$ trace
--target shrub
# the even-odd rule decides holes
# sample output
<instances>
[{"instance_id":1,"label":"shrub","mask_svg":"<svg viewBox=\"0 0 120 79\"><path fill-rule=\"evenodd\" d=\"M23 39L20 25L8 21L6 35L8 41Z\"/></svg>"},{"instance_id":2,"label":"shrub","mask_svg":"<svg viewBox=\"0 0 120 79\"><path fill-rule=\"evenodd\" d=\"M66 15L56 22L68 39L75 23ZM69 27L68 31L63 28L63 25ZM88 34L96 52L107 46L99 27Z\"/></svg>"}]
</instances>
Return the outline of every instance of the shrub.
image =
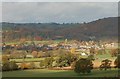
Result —
<instances>
[{"instance_id":1,"label":"shrub","mask_svg":"<svg viewBox=\"0 0 120 79\"><path fill-rule=\"evenodd\" d=\"M35 69L36 67L35 63L34 62L30 62L29 66L30 64L30 69Z\"/></svg>"},{"instance_id":2,"label":"shrub","mask_svg":"<svg viewBox=\"0 0 120 79\"><path fill-rule=\"evenodd\" d=\"M73 62L77 60L78 58L76 55L69 53L68 54L59 56L58 60L57 61L59 67L63 67L70 66L72 63Z\"/></svg>"},{"instance_id":3,"label":"shrub","mask_svg":"<svg viewBox=\"0 0 120 79\"><path fill-rule=\"evenodd\" d=\"M41 58L43 56L42 52L38 52L37 57L37 58Z\"/></svg>"},{"instance_id":4,"label":"shrub","mask_svg":"<svg viewBox=\"0 0 120 79\"><path fill-rule=\"evenodd\" d=\"M14 51L10 54L10 58L13 59L26 58L26 53L23 51Z\"/></svg>"},{"instance_id":5,"label":"shrub","mask_svg":"<svg viewBox=\"0 0 120 79\"><path fill-rule=\"evenodd\" d=\"M38 54L38 52L37 51L33 51L32 54L34 58L36 58Z\"/></svg>"},{"instance_id":6,"label":"shrub","mask_svg":"<svg viewBox=\"0 0 120 79\"><path fill-rule=\"evenodd\" d=\"M42 68L45 68L44 61L45 60L41 60L39 65L41 69Z\"/></svg>"},{"instance_id":7,"label":"shrub","mask_svg":"<svg viewBox=\"0 0 120 79\"><path fill-rule=\"evenodd\" d=\"M54 60L53 57L49 57L51 58L45 58L44 63L45 67L47 68L52 67L52 64Z\"/></svg>"},{"instance_id":8,"label":"shrub","mask_svg":"<svg viewBox=\"0 0 120 79\"><path fill-rule=\"evenodd\" d=\"M90 55L89 54L88 59L92 60L96 60L95 59L94 55Z\"/></svg>"},{"instance_id":9,"label":"shrub","mask_svg":"<svg viewBox=\"0 0 120 79\"><path fill-rule=\"evenodd\" d=\"M9 64L10 71L11 70L17 70L18 69L18 65L14 62L16 61L11 61Z\"/></svg>"},{"instance_id":10,"label":"shrub","mask_svg":"<svg viewBox=\"0 0 120 79\"><path fill-rule=\"evenodd\" d=\"M53 61L52 66L53 67L57 67L58 66L57 61Z\"/></svg>"},{"instance_id":11,"label":"shrub","mask_svg":"<svg viewBox=\"0 0 120 79\"><path fill-rule=\"evenodd\" d=\"M91 47L90 50L90 54L95 54L95 48Z\"/></svg>"},{"instance_id":12,"label":"shrub","mask_svg":"<svg viewBox=\"0 0 120 79\"><path fill-rule=\"evenodd\" d=\"M20 68L23 69L30 69L30 64L28 64L24 62L20 64Z\"/></svg>"},{"instance_id":13,"label":"shrub","mask_svg":"<svg viewBox=\"0 0 120 79\"><path fill-rule=\"evenodd\" d=\"M118 55L114 62L115 66L115 68L120 68L120 55Z\"/></svg>"},{"instance_id":14,"label":"shrub","mask_svg":"<svg viewBox=\"0 0 120 79\"><path fill-rule=\"evenodd\" d=\"M18 69L18 65L14 62L16 61L12 61L8 62L4 62L2 68L3 71L8 71L17 70Z\"/></svg>"},{"instance_id":15,"label":"shrub","mask_svg":"<svg viewBox=\"0 0 120 79\"><path fill-rule=\"evenodd\" d=\"M40 61L40 64L39 64L41 68L48 68L52 67L52 66L54 59L53 57L48 57L50 58L45 58L45 59Z\"/></svg>"},{"instance_id":16,"label":"shrub","mask_svg":"<svg viewBox=\"0 0 120 79\"><path fill-rule=\"evenodd\" d=\"M16 61L9 61L9 57L5 55L3 55L2 58L2 71L4 71L17 70L18 69L18 65L14 62Z\"/></svg>"},{"instance_id":17,"label":"shrub","mask_svg":"<svg viewBox=\"0 0 120 79\"><path fill-rule=\"evenodd\" d=\"M97 55L98 54L102 55L106 53L105 49L101 49L97 51Z\"/></svg>"},{"instance_id":18,"label":"shrub","mask_svg":"<svg viewBox=\"0 0 120 79\"><path fill-rule=\"evenodd\" d=\"M86 58L82 58L78 60L75 65L74 71L77 73L90 73L93 68L93 65L92 60L90 60Z\"/></svg>"},{"instance_id":19,"label":"shrub","mask_svg":"<svg viewBox=\"0 0 120 79\"><path fill-rule=\"evenodd\" d=\"M0 73L2 70L2 64L0 64Z\"/></svg>"},{"instance_id":20,"label":"shrub","mask_svg":"<svg viewBox=\"0 0 120 79\"><path fill-rule=\"evenodd\" d=\"M9 62L9 57L5 55L3 55L2 58L2 63L7 62Z\"/></svg>"},{"instance_id":21,"label":"shrub","mask_svg":"<svg viewBox=\"0 0 120 79\"><path fill-rule=\"evenodd\" d=\"M2 71L9 71L10 70L9 66L9 62L7 61L8 62L4 62L2 67Z\"/></svg>"},{"instance_id":22,"label":"shrub","mask_svg":"<svg viewBox=\"0 0 120 79\"><path fill-rule=\"evenodd\" d=\"M58 61L58 65L56 66L61 67L65 67L69 66L68 61L69 60L65 60L61 61L62 60Z\"/></svg>"},{"instance_id":23,"label":"shrub","mask_svg":"<svg viewBox=\"0 0 120 79\"><path fill-rule=\"evenodd\" d=\"M116 57L118 54L118 49L111 49L111 53L110 51L111 57Z\"/></svg>"},{"instance_id":24,"label":"shrub","mask_svg":"<svg viewBox=\"0 0 120 79\"><path fill-rule=\"evenodd\" d=\"M113 61L106 59L104 61L103 59L100 66L100 70L104 70L102 69L106 70L111 68L111 62Z\"/></svg>"},{"instance_id":25,"label":"shrub","mask_svg":"<svg viewBox=\"0 0 120 79\"><path fill-rule=\"evenodd\" d=\"M73 68L74 70L76 63L76 61L74 61L73 63L72 61L71 68Z\"/></svg>"}]
</instances>

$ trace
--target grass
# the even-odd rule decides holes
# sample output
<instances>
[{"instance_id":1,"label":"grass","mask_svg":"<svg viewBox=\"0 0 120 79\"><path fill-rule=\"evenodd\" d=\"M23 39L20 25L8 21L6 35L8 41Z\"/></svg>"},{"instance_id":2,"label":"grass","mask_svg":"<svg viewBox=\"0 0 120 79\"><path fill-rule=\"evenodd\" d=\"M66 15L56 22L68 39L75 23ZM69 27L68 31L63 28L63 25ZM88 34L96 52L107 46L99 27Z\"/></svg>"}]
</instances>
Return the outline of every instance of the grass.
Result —
<instances>
[{"instance_id":1,"label":"grass","mask_svg":"<svg viewBox=\"0 0 120 79\"><path fill-rule=\"evenodd\" d=\"M117 58L115 57L111 57L111 55L109 54L105 54L101 55L96 55L95 58L99 58L99 61L103 61L101 60L106 59L114 60Z\"/></svg>"},{"instance_id":2,"label":"grass","mask_svg":"<svg viewBox=\"0 0 120 79\"><path fill-rule=\"evenodd\" d=\"M44 60L46 58L26 58L24 61L29 62L39 62L40 60ZM18 63L24 62L22 61L24 60L22 59L10 59L10 61L14 61Z\"/></svg>"},{"instance_id":3,"label":"grass","mask_svg":"<svg viewBox=\"0 0 120 79\"><path fill-rule=\"evenodd\" d=\"M107 53L108 54L100 55L96 55L95 58L99 58L98 59L101 63L102 60L108 58L106 59L115 60L117 58L115 57L111 57L111 55ZM43 58L26 58L25 61L28 62L40 62L38 61L45 59ZM10 59L10 61L14 61L19 62L19 63L23 61L23 59Z\"/></svg>"},{"instance_id":4,"label":"grass","mask_svg":"<svg viewBox=\"0 0 120 79\"><path fill-rule=\"evenodd\" d=\"M44 60L46 58L25 58L24 61L27 62L40 62L40 60ZM10 59L10 61L15 61L17 63L22 63L23 61L23 59ZM54 59L56 58L58 57L54 57Z\"/></svg>"},{"instance_id":5,"label":"grass","mask_svg":"<svg viewBox=\"0 0 120 79\"><path fill-rule=\"evenodd\" d=\"M88 74L78 74L76 73L72 70L55 70L41 69L27 70L12 71L3 72L2 75L3 73L3 77L114 77L118 76L118 69L114 69L113 67L113 69L105 71L103 71L105 70L101 71L97 69L92 70L92 72Z\"/></svg>"},{"instance_id":6,"label":"grass","mask_svg":"<svg viewBox=\"0 0 120 79\"><path fill-rule=\"evenodd\" d=\"M40 43L45 44L51 42L48 40L43 40L41 41L33 41L37 44ZM4 42L9 45L15 44L19 44L22 43L17 41L15 42ZM65 40L55 40L52 42L57 43L64 41ZM31 43L31 41L26 41L27 43Z\"/></svg>"}]
</instances>

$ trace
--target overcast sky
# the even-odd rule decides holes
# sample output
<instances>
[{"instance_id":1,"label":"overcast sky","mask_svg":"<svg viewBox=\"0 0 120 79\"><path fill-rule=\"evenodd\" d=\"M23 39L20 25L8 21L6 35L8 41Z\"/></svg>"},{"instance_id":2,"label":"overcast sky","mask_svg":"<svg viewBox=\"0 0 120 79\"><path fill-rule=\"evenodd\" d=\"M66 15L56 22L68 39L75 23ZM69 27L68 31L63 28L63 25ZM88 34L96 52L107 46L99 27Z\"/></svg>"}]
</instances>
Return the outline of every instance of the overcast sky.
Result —
<instances>
[{"instance_id":1,"label":"overcast sky","mask_svg":"<svg viewBox=\"0 0 120 79\"><path fill-rule=\"evenodd\" d=\"M78 22L80 23L84 22L88 22L106 17L114 17L118 16L118 3L116 2L95 2L91 3L83 2L65 2L61 2L57 3L53 2L3 2L2 5L2 21L5 22L17 22L21 23L22 22L26 23L31 22L42 22L47 23L51 22L64 23L62 22L71 23L71 22L74 23Z\"/></svg>"}]
</instances>

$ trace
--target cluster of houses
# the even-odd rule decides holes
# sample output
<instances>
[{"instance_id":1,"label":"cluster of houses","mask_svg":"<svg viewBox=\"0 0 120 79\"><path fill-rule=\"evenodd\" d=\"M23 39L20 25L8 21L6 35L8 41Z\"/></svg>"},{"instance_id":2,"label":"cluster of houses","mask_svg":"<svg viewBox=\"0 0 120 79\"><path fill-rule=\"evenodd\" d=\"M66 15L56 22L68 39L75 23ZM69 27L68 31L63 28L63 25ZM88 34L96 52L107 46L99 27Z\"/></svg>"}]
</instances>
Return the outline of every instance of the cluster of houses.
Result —
<instances>
[{"instance_id":1,"label":"cluster of houses","mask_svg":"<svg viewBox=\"0 0 120 79\"><path fill-rule=\"evenodd\" d=\"M82 50L82 55L85 55L84 51L89 53L91 51L88 49L92 48L96 49L111 48L117 47L119 45L116 43L111 43L99 44L93 41L85 42L86 41L82 42L75 41L69 42L65 41L65 42L56 43L48 44L44 44L40 43L36 44L32 43L34 44L16 44L8 45L4 44L6 43L2 44L2 49L3 51L7 49L11 49L12 51L12 49L21 50L26 50L29 54L29 50L34 51L42 51L47 50L45 51L60 49L58 48L63 49L64 49L71 52L72 49L74 49L74 52L80 53ZM28 57L33 57L29 55L28 55Z\"/></svg>"}]
</instances>

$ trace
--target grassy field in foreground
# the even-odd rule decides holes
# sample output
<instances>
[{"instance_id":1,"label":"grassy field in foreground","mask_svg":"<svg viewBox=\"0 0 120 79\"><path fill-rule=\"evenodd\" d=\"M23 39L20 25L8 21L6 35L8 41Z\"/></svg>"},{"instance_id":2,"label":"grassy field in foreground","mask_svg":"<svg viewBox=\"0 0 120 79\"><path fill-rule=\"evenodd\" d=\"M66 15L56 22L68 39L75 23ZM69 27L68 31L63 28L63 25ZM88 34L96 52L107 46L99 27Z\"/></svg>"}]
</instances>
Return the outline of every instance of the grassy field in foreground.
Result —
<instances>
[{"instance_id":1,"label":"grassy field in foreground","mask_svg":"<svg viewBox=\"0 0 120 79\"><path fill-rule=\"evenodd\" d=\"M3 77L114 77L118 76L118 69L114 69L113 67L113 69L105 71L103 71L105 70L101 71L97 69L92 70L92 72L88 74L78 74L76 73L72 70L55 70L41 69L28 70L24 70L12 71L3 72L2 75L3 73Z\"/></svg>"}]
</instances>

